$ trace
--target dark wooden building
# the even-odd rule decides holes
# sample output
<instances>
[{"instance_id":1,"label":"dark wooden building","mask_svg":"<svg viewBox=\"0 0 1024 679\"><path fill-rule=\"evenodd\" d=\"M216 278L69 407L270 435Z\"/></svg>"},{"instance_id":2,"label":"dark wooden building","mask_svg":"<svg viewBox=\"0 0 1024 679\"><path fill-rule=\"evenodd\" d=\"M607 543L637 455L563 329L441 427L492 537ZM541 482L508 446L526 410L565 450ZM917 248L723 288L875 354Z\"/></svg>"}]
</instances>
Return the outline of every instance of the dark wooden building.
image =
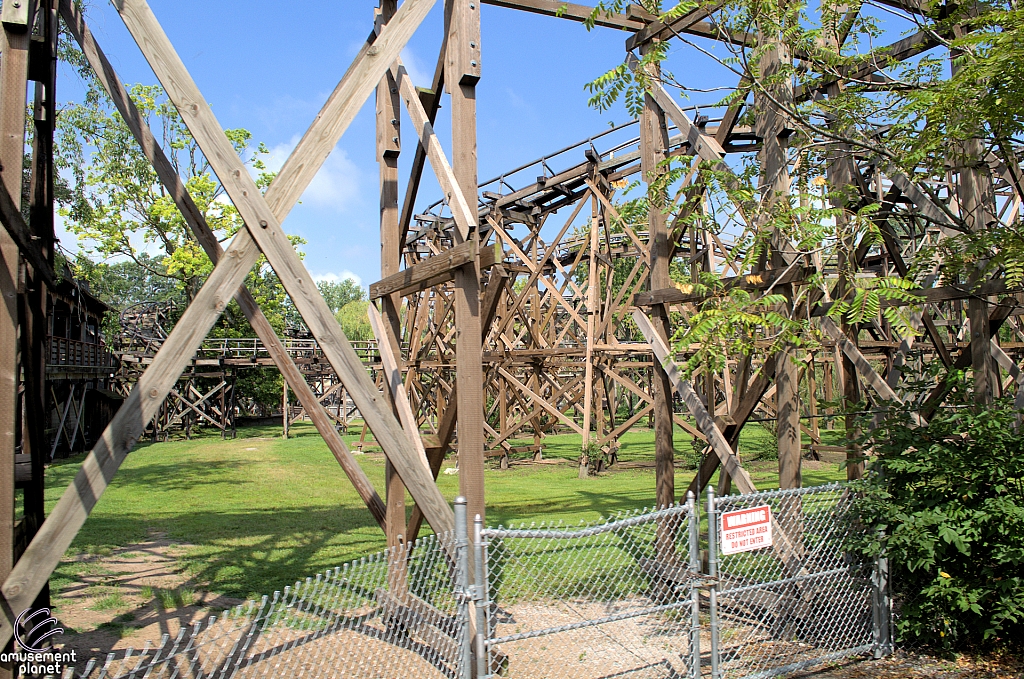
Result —
<instances>
[{"instance_id":1,"label":"dark wooden building","mask_svg":"<svg viewBox=\"0 0 1024 679\"><path fill-rule=\"evenodd\" d=\"M66 275L55 290L49 294L46 369L46 383L48 410L46 420L46 438L50 456L91 449L124 398L110 390L111 380L116 369L116 361L104 341L102 326L109 307L89 292L88 285Z\"/></svg>"}]
</instances>

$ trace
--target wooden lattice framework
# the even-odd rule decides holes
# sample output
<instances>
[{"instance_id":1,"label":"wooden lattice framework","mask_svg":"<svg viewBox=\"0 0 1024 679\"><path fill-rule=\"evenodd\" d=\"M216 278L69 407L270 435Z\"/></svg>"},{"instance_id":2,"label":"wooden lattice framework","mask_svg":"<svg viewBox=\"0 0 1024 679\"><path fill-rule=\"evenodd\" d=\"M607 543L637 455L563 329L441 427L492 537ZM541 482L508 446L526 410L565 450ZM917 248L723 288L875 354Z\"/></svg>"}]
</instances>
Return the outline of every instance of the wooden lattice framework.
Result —
<instances>
[{"instance_id":1,"label":"wooden lattice framework","mask_svg":"<svg viewBox=\"0 0 1024 679\"><path fill-rule=\"evenodd\" d=\"M430 90L416 90L398 56L436 0L380 0L374 31L265 195L259 191L144 0L117 0L113 3L247 225L223 251L71 0L42 0L36 3L4 3L0 62L0 210L6 230L0 233L0 383L0 541L0 587L5 603L0 638L10 641L14 615L45 597L48 578L128 453L161 407L230 298L236 298L265 348L393 546L415 537L424 518L436 532L453 528L453 514L433 482L458 427L459 480L471 513L483 516L485 449L509 454L508 440L546 414L601 446L649 413L656 429L657 503L675 503L673 419L708 443L710 453L687 488L699 491L721 464L721 488L755 489L736 452L740 430L758 407L778 420L780 485L800 484L800 380L816 395L819 363L836 378L848 403L860 400L862 382L874 402L899 401L900 366L936 358L951 368L973 368L979 391L993 393L1023 379L1008 351L1020 348L992 342L996 330L1008 323L1020 339L1013 301L995 303L995 295L1018 292L993 279L974 292L923 285L927 306L918 319L930 341L922 354L882 322L856 327L819 320L835 345L808 357L790 351L733 361L723 375L702 375L697 389L681 377L668 341L672 308L687 312L700 299L671 285L669 264L682 258L692 272L709 271L750 289L801 285L811 271L829 268L782 243L759 271L740 270L735 255L710 227L681 230L658 210L614 237L607 227L617 211L613 199L622 179L636 173L649 183L665 155L680 150L730 171L722 158L735 151L758 151L763 173L761 202L788 194L791 173L782 118L765 100L736 104L714 127L691 119L656 81L646 96L636 147L613 158L589 149L580 165L521 186L480 187L476 174L475 88L481 74L478 0L448 0L445 4L445 37ZM152 359L48 519L42 513L43 449L39 423L29 415L20 431L14 407L20 373L24 376L26 406L45 401L44 286L52 285L54 92L58 16L64 20L216 268ZM381 195L382 280L371 288L384 396L334 319L280 225L366 100L375 91ZM862 200L881 204L884 249L861 247L857 263L865 273L905 273L907 260L924 241L940 237L956 214L973 221L982 211L1006 225L1019 217L1022 193L1019 169L992 161L979 167L955 168L923 189L905 176L866 164L856 153L836 147L829 172L833 184L856 187ZM242 283L260 253L265 255L389 461L384 501L358 466L299 368ZM640 50L680 32L718 40L722 36L703 8L664 25L642 11L598 18L597 27L628 31L627 50ZM592 9L555 0L486 0L491 4L582 22ZM399 202L399 126L406 118L419 140L404 201ZM18 447L32 459L24 520L14 529L14 455ZM31 183L23 193L24 107L27 80L36 82ZM414 211L420 178L428 162L443 189L445 211ZM453 136L450 159L432 131L444 86L450 94ZM614 422L610 383L644 401L642 409L626 422ZM887 58L907 59L937 44L924 30L886 49ZM576 211L553 239L542 240L541 229L560 207ZM752 130L736 127L740 111L751 104L759 114ZM924 418L940 405L945 393L941 384L920 408ZM601 286L625 260L626 285ZM629 317L646 341L617 334ZM675 392L697 426L672 412ZM883 0L908 12L923 11L911 0ZM791 99L813 94L782 87L774 96ZM850 78L868 78L880 62L868 62ZM487 425L485 406L499 412L499 428ZM406 488L416 503L410 516L404 507ZM29 221L18 209L27 194ZM571 229L580 214L587 228Z\"/></svg>"}]
</instances>

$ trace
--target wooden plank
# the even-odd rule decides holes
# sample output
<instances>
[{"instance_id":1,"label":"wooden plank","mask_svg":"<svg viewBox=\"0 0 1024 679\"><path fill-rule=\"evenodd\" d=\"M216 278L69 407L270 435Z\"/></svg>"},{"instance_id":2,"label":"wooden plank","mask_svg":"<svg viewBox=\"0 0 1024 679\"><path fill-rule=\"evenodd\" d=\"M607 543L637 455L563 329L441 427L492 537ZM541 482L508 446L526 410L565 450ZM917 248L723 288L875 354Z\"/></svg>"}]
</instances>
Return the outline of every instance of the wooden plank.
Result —
<instances>
[{"instance_id":1,"label":"wooden plank","mask_svg":"<svg viewBox=\"0 0 1024 679\"><path fill-rule=\"evenodd\" d=\"M521 382L512 374L503 368L498 368L498 372L523 394L529 396L535 404L539 406L578 434L583 435L583 429L558 409L547 402L547 400Z\"/></svg>"},{"instance_id":2,"label":"wooden plank","mask_svg":"<svg viewBox=\"0 0 1024 679\"><path fill-rule=\"evenodd\" d=\"M456 361L459 479L460 492L467 499L468 516L485 518L484 456L484 378L482 364L480 289L480 272L476 264L467 264L455 272ZM478 194L476 85L481 75L481 37L479 4L450 1L450 21L445 27L447 34L445 70L446 88L450 95L452 142L452 166L451 187L444 185L450 180L437 172L438 164L431 162L443 187L457 197L459 188L469 211L465 216L472 233L456 233L464 239L479 239L477 206ZM410 116L416 126L417 105L410 105Z\"/></svg>"},{"instance_id":3,"label":"wooden plank","mask_svg":"<svg viewBox=\"0 0 1024 679\"><path fill-rule=\"evenodd\" d=\"M150 128L133 103L124 86L89 29L80 10L69 0L62 0L60 6L61 16L79 44L98 80L105 89L137 141L198 241L215 265L223 253L221 245L171 163L157 142ZM250 292L242 286L235 297L244 314L326 443L328 447L379 524L384 525L384 504L370 481L335 428L329 414L322 408L306 381Z\"/></svg>"},{"instance_id":4,"label":"wooden plank","mask_svg":"<svg viewBox=\"0 0 1024 679\"><path fill-rule=\"evenodd\" d=\"M18 288L20 262L18 245L5 229L0 234L0 363L0 580L12 572L15 544L14 528L15 518L15 453L17 441L19 372L18 357ZM23 15L9 0L3 4L3 18L8 21L0 32L0 119L0 178L16 212L21 206L26 117L25 113L29 38L26 25L19 24ZM12 663L0 663L0 677L15 677ZM23 607L9 601L8 615L16 615L33 603L30 599ZM0 648L6 648L7 637ZM7 215L6 222L14 216ZM52 568L45 575L47 579Z\"/></svg>"},{"instance_id":5,"label":"wooden plank","mask_svg":"<svg viewBox=\"0 0 1024 679\"><path fill-rule=\"evenodd\" d=\"M45 259L39 247L33 243L30 230L5 184L0 184L0 218L9 236L42 281L52 290L56 288L56 283L52 267Z\"/></svg>"},{"instance_id":6,"label":"wooden plank","mask_svg":"<svg viewBox=\"0 0 1024 679\"><path fill-rule=\"evenodd\" d=\"M650 344L657 359L665 366L665 370L673 385L684 401L723 467L733 479L741 493L750 493L757 491L747 472L741 465L731 446L705 407L690 383L684 379L678 366L671 358L668 347L656 332L651 322L643 312L638 309L633 312L633 317L641 332Z\"/></svg>"},{"instance_id":7,"label":"wooden plank","mask_svg":"<svg viewBox=\"0 0 1024 679\"><path fill-rule=\"evenodd\" d=\"M990 280L973 287L969 285L911 289L907 292L921 298L910 302L898 300L882 300L881 304L882 308L932 304L948 301L969 299L974 296L1006 295L1024 292L1024 287L1020 286L1009 287L1004 280ZM816 306L812 313L812 317L824 317L832 307L832 303L827 303Z\"/></svg>"},{"instance_id":8,"label":"wooden plank","mask_svg":"<svg viewBox=\"0 0 1024 679\"><path fill-rule=\"evenodd\" d=\"M455 174L433 129L432 125L415 88L404 66L399 62L391 72L397 83L401 97L404 102L420 144L424 149L438 181L448 201L454 220L463 240L467 239L470 231L477 223L476 211L476 186L472 192L463 190L456 178ZM470 195L473 199L472 205L467 201Z\"/></svg>"},{"instance_id":9,"label":"wooden plank","mask_svg":"<svg viewBox=\"0 0 1024 679\"><path fill-rule=\"evenodd\" d=\"M553 17L558 17L582 23L588 19L594 11L593 7L572 3L567 3L560 0L483 0L484 4L513 9L521 10ZM594 22L596 26L636 31L643 29L647 25L644 21L624 14L599 12Z\"/></svg>"},{"instance_id":10,"label":"wooden plank","mask_svg":"<svg viewBox=\"0 0 1024 679\"><path fill-rule=\"evenodd\" d=\"M414 447L421 458L424 468L429 472L429 466L415 415L412 410L401 376L401 370L392 349L391 343L385 333L384 320L376 307L371 304L368 308L368 316L372 330L377 340L384 376L398 412L399 418L410 444Z\"/></svg>"},{"instance_id":11,"label":"wooden plank","mask_svg":"<svg viewBox=\"0 0 1024 679\"><path fill-rule=\"evenodd\" d=\"M723 6L726 3L720 0L716 0L704 6L700 6L686 13L671 20L667 24L659 20L654 20L626 41L626 51L630 52L644 44L653 40L667 40L686 30L704 19Z\"/></svg>"},{"instance_id":12,"label":"wooden plank","mask_svg":"<svg viewBox=\"0 0 1024 679\"><path fill-rule=\"evenodd\" d=\"M652 80L647 92L678 128L690 145L694 154L706 161L724 165L721 161L725 154L724 150L715 138L701 131L689 118L668 92L657 82ZM630 53L627 57L627 63L632 70L638 69L641 61L634 55ZM728 171L732 173L731 169L725 166Z\"/></svg>"},{"instance_id":13,"label":"wooden plank","mask_svg":"<svg viewBox=\"0 0 1024 679\"><path fill-rule=\"evenodd\" d=\"M857 370L869 385L884 399L901 405L904 401L897 395L881 375L876 372L855 344L849 340L839 327L828 317L822 319L821 326L836 343L853 363Z\"/></svg>"},{"instance_id":14,"label":"wooden plank","mask_svg":"<svg viewBox=\"0 0 1024 679\"><path fill-rule=\"evenodd\" d=\"M812 267L795 266L784 268L767 270L762 273L726 278L721 281L723 291L739 288L746 290L764 290L770 287L803 280L815 271ZM639 306L650 306L658 304L675 304L698 303L708 298L709 294L700 295L687 292L675 287L658 289L647 293L638 293L634 298L634 305Z\"/></svg>"},{"instance_id":15,"label":"wooden plank","mask_svg":"<svg viewBox=\"0 0 1024 679\"><path fill-rule=\"evenodd\" d=\"M370 285L370 299L375 300L391 294L405 296L437 286L454 279L455 269L476 260L479 249L480 270L487 270L501 260L500 244L489 248L478 248L475 241L467 241L417 263L395 274Z\"/></svg>"},{"instance_id":16,"label":"wooden plank","mask_svg":"<svg viewBox=\"0 0 1024 679\"><path fill-rule=\"evenodd\" d=\"M374 50L362 51L350 71L363 86L345 106L331 108L331 115L322 115L320 121L330 132L317 133L316 147L304 148L301 142L263 198L214 115L144 0L121 0L118 11L155 72L237 209L331 364L347 389L388 457L438 533L454 527L454 513L423 468L398 423L369 378L362 363L344 335L280 225L280 217L271 206L276 204L283 215L302 191L296 186L309 177L302 169L285 172L289 167L308 166L317 158L325 158L344 128L333 116L349 121L377 84L404 43L391 42ZM407 0L381 34L378 42L390 33L394 24L407 27L412 8L430 7L431 0ZM284 180L281 190L271 195L278 183ZM381 61L386 55L390 60L386 64Z\"/></svg>"}]
</instances>

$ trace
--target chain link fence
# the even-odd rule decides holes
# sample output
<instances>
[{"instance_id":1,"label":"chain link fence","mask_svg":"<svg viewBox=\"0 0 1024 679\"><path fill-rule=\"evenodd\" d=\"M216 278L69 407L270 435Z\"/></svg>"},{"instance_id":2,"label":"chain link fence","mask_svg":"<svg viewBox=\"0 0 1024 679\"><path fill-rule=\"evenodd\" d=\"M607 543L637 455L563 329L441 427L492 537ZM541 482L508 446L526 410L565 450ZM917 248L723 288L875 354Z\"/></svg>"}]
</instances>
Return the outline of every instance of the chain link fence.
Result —
<instances>
[{"instance_id":1,"label":"chain link fence","mask_svg":"<svg viewBox=\"0 0 1024 679\"><path fill-rule=\"evenodd\" d=\"M879 650L887 634L888 613L877 586L885 564L869 564L850 555L844 547L850 527L850 512L853 498L845 486L834 485L715 498L709 495L709 514L712 525L719 524L719 517L737 517L738 522L767 506L772 546L717 556L717 551L743 550L744 531L739 531L730 545L717 530L710 533L710 569L719 579L712 595L712 672L714 677L758 679L782 675L843 657Z\"/></svg>"},{"instance_id":2,"label":"chain link fence","mask_svg":"<svg viewBox=\"0 0 1024 679\"><path fill-rule=\"evenodd\" d=\"M607 522L576 527L549 526L487 529L482 531L488 589L487 613L489 674L515 679L625 677L689 677L700 658L694 658L694 635L699 631L695 565L699 565L692 523L696 516L691 505L619 516Z\"/></svg>"},{"instance_id":3,"label":"chain link fence","mask_svg":"<svg viewBox=\"0 0 1024 679\"><path fill-rule=\"evenodd\" d=\"M64 679L247 679L261 677L512 679L701 679L768 679L861 653L887 654L891 614L887 596L887 566L884 559L868 564L846 552L853 497L843 485L835 485L716 498L709 489L705 517L691 496L686 505L618 515L610 520L571 527L552 525L485 528L478 521L468 530L465 501L457 500L455 533L424 537L410 548L386 551L311 578L259 602L252 602L139 650L127 649L63 674Z\"/></svg>"},{"instance_id":4,"label":"chain link fence","mask_svg":"<svg viewBox=\"0 0 1024 679\"><path fill-rule=\"evenodd\" d=\"M451 534L421 538L412 550L394 548L302 581L257 603L253 601L180 631L174 639L166 635L157 644L110 654L103 660L90 660L82 670L66 669L64 679L159 679L323 677L407 677L429 679L463 677L467 613L456 555L459 550Z\"/></svg>"}]
</instances>

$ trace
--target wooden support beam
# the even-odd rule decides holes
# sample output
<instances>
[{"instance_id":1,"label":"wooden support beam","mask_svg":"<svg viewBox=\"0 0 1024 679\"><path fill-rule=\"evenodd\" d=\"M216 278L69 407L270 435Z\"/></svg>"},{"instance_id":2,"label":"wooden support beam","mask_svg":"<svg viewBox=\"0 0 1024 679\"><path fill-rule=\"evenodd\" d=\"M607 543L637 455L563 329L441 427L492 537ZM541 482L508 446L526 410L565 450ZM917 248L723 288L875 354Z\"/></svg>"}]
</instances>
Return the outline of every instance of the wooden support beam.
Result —
<instances>
[{"instance_id":1,"label":"wooden support beam","mask_svg":"<svg viewBox=\"0 0 1024 679\"><path fill-rule=\"evenodd\" d=\"M740 463L732 447L707 410L689 381L682 378L682 373L677 364L673 361L668 347L657 333L651 321L640 309L633 311L633 317L639 329L650 344L655 357L663 366L676 391L681 397L703 433L706 437L719 462L734 481L742 493L756 492L756 488L747 472Z\"/></svg>"},{"instance_id":2,"label":"wooden support beam","mask_svg":"<svg viewBox=\"0 0 1024 679\"><path fill-rule=\"evenodd\" d=\"M452 158L450 181L438 168L443 167L436 156L430 160L438 179L449 193L461 240L480 240L476 207L478 202L476 85L482 75L481 49L480 4L458 0L446 0L450 16L446 31L445 79L451 102ZM482 366L482 354L479 265L474 261L455 271L456 371L458 414L458 444L460 493L467 499L468 516L485 518L484 467L485 463L484 404L484 378ZM419 101L412 102L403 95L416 126ZM464 211L464 224L459 225L457 214ZM456 188L461 189L462 203L457 202L460 192Z\"/></svg>"},{"instance_id":3,"label":"wooden support beam","mask_svg":"<svg viewBox=\"0 0 1024 679\"><path fill-rule=\"evenodd\" d=\"M454 524L453 512L424 470L392 412L384 406L360 359L348 342L280 225L280 213L287 213L318 166L325 159L344 129L336 119L352 120L356 103L362 103L372 92L432 4L432 0L407 0L378 37L373 50L362 51L349 71L358 85L347 106L332 106L334 95L325 107L331 111L317 121L325 127L306 144L307 134L287 161L264 198L228 140L212 112L144 0L121 0L118 10L195 139L274 270L335 371L346 386L372 432L416 500L424 504L428 519L437 532L447 530ZM396 33L404 36L404 40L388 40Z\"/></svg>"},{"instance_id":4,"label":"wooden support beam","mask_svg":"<svg viewBox=\"0 0 1024 679\"><path fill-rule=\"evenodd\" d=\"M7 616L30 605L124 459L211 327L256 260L260 250L248 228L237 233L228 250L109 426L5 583L2 590L9 605ZM266 204L147 5L141 0L119 2L118 10L199 143L246 222L264 237L264 251L286 284L286 288L307 320L339 375L355 375L349 389L363 414L380 426L375 435L395 457L406 460L412 476L420 476L395 419L381 415L379 392L360 383L369 381L361 362L344 338L311 281L279 226L280 220ZM334 115L319 119L311 129L314 142L307 142L298 161L292 155L265 198L279 208L282 217L292 208L286 196L298 197L345 129L338 119L350 121L411 35L410 27L402 40L386 41L371 55L365 50L349 70L354 72L351 101L332 109ZM453 524L452 512L433 484L417 478L417 494L429 508L428 517L437 530L449 530ZM398 13L418 26L432 0L407 0ZM13 620L6 616L0 621L0 642L11 638Z\"/></svg>"},{"instance_id":5,"label":"wooden support beam","mask_svg":"<svg viewBox=\"0 0 1024 679\"><path fill-rule=\"evenodd\" d=\"M15 449L19 439L17 429L19 375L18 352L18 313L19 247L7 230L0 230L0 579L8 578L14 564ZM26 117L25 113L29 43L28 8L31 3L24 2L18 8L9 0L3 4L3 26L0 32L0 180L11 200L8 209L21 210ZM21 606L12 605L6 615L16 615L32 604L36 593L45 585L52 568L46 572L39 586ZM13 663L0 663L0 677L14 677ZM8 635L0 637L0 650L11 651ZM5 221L14 223L13 216L5 211Z\"/></svg>"},{"instance_id":6,"label":"wooden support beam","mask_svg":"<svg viewBox=\"0 0 1024 679\"><path fill-rule=\"evenodd\" d=\"M30 229L13 199L5 184L0 184L0 219L10 238L27 261L37 273L38 278L52 290L57 286L52 266L47 260L40 247L36 244Z\"/></svg>"},{"instance_id":7,"label":"wooden support beam","mask_svg":"<svg viewBox=\"0 0 1024 679\"><path fill-rule=\"evenodd\" d=\"M432 288L454 279L455 270L467 264L475 262L479 256L480 269L486 270L501 261L502 255L498 244L492 247L479 248L475 239L458 244L434 256L425 259L397 273L370 285L370 299L374 300L393 294L404 296Z\"/></svg>"},{"instance_id":8,"label":"wooden support beam","mask_svg":"<svg viewBox=\"0 0 1024 679\"><path fill-rule=\"evenodd\" d=\"M726 152L714 137L703 132L693 123L670 94L659 84L658 80L653 78L647 92L657 105L673 122L690 145L693 154L698 156L703 160L717 164L721 162ZM640 60L631 53L627 57L627 64L634 71L640 67ZM731 175L732 170L725 166Z\"/></svg>"},{"instance_id":9,"label":"wooden support beam","mask_svg":"<svg viewBox=\"0 0 1024 679\"><path fill-rule=\"evenodd\" d=\"M418 138L435 173L437 179L448 201L454 220L463 240L469 237L470 230L476 226L477 220L476 209L476 186L470 192L461 186L444 153L442 145L433 130L432 125L415 88L404 66L398 63L392 72Z\"/></svg>"},{"instance_id":10,"label":"wooden support beam","mask_svg":"<svg viewBox=\"0 0 1024 679\"><path fill-rule=\"evenodd\" d=\"M561 2L561 0L483 0L484 4L530 12L548 16L562 18L581 23L587 21L594 11L593 7L572 3ZM647 24L643 20L624 14L598 12L594 25L604 27L635 31L642 30Z\"/></svg>"},{"instance_id":11,"label":"wooden support beam","mask_svg":"<svg viewBox=\"0 0 1024 679\"><path fill-rule=\"evenodd\" d=\"M772 287L805 280L810 275L814 273L815 269L811 267L794 266L784 268L768 270L762 273L726 278L721 281L722 286L721 290L726 291L736 288L747 290L765 290ZM699 303L710 296L705 294L700 295L686 292L676 287L671 287L652 291L647 293L638 293L634 298L634 305L639 306L650 306L658 304L676 304Z\"/></svg>"},{"instance_id":12,"label":"wooden support beam","mask_svg":"<svg viewBox=\"0 0 1024 679\"><path fill-rule=\"evenodd\" d=\"M727 3L720 0L714 0L704 6L700 6L671 20L667 24L656 18L649 23L626 41L626 51L630 52L653 40L667 40L681 33L684 33Z\"/></svg>"}]
</instances>

